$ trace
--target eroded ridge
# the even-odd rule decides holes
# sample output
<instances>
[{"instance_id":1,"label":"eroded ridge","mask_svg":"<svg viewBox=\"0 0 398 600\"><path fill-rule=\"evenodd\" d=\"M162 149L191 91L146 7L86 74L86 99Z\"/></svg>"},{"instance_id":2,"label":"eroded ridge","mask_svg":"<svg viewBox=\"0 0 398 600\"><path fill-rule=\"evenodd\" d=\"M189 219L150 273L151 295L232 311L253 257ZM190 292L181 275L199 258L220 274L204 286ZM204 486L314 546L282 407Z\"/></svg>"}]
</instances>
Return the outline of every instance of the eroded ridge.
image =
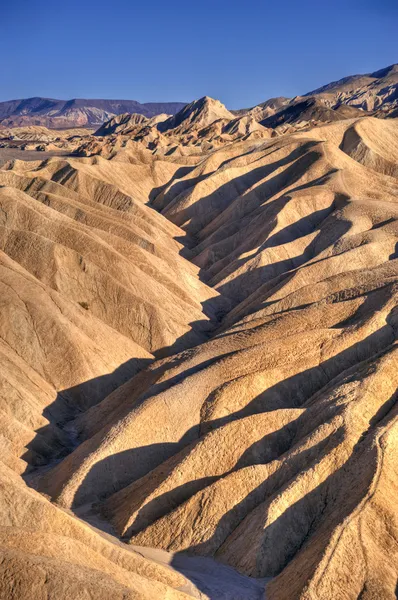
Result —
<instances>
[{"instance_id":1,"label":"eroded ridge","mask_svg":"<svg viewBox=\"0 0 398 600\"><path fill-rule=\"evenodd\" d=\"M77 593L98 585L98 597L109 598L110 585L121 598L251 598L354 599L395 598L397 575L397 466L398 194L397 121L364 117L338 121L287 136L234 141L189 160L157 156L132 143L110 157L54 158L39 163L11 162L0 169L1 279L3 302L1 337L4 381L1 408L5 424L2 430L3 462L4 551L8 572L15 575L23 561L28 561L38 590L50 584L66 599L71 578ZM183 553L216 558L236 581L234 591L221 581L217 594L185 565ZM106 528L113 536L101 535L75 515ZM136 553L139 546L159 549L150 558ZM172 568L158 563L165 550Z\"/></svg>"}]
</instances>

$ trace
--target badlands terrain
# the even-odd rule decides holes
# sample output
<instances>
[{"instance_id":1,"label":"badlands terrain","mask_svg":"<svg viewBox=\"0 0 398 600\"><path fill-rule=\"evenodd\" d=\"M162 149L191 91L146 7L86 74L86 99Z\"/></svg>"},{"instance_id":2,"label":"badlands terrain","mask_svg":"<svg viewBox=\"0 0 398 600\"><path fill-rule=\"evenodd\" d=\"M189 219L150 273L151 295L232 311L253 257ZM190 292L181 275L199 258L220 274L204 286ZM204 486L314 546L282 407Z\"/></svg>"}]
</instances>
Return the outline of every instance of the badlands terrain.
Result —
<instances>
[{"instance_id":1,"label":"badlands terrain","mask_svg":"<svg viewBox=\"0 0 398 600\"><path fill-rule=\"evenodd\" d=\"M42 151L5 147L0 172L0 353L1 541L0 598L10 599L255 600L395 600L397 592L398 538L397 506L398 488L398 121L395 117L397 66L370 75L348 78L296 99L275 98L251 109L233 112L207 96L170 115L116 114L94 132L58 132L32 125L8 131L7 138L43 144Z\"/></svg>"}]
</instances>

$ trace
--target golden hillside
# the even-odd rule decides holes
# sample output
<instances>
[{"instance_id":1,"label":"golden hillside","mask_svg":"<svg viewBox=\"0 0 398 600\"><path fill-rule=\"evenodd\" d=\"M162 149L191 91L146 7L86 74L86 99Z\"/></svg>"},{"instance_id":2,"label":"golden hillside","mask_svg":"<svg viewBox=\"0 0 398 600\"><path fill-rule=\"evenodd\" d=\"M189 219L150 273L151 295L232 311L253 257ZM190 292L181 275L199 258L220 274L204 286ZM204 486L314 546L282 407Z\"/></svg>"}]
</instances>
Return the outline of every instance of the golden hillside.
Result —
<instances>
[{"instance_id":1,"label":"golden hillside","mask_svg":"<svg viewBox=\"0 0 398 600\"><path fill-rule=\"evenodd\" d=\"M398 120L364 116L313 124L276 136L249 116L236 116L206 97L166 120L149 125L140 119L118 118L115 128L85 142L85 157L57 156L41 161L11 160L0 168L1 397L1 513L2 562L0 588L4 598L71 598L281 600L394 600L396 596L398 541L396 499L398 495L397 337L398 327Z\"/></svg>"}]
</instances>

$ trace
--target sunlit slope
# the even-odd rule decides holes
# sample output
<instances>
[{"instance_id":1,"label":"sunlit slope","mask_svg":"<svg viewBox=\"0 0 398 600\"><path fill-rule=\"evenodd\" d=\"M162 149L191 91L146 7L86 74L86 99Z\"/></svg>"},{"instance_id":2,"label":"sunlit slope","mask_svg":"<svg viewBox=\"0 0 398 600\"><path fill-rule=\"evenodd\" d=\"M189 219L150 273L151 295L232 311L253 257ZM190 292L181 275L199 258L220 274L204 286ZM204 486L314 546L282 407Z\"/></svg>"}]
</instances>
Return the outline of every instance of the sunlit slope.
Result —
<instances>
[{"instance_id":1,"label":"sunlit slope","mask_svg":"<svg viewBox=\"0 0 398 600\"><path fill-rule=\"evenodd\" d=\"M1 429L5 488L13 482L2 525L9 528L3 540L14 579L23 559L50 574L66 599L68 580L91 594L95 580L104 599L113 584L127 587L126 597L184 598L192 589L184 576L139 557L134 552L137 546L211 557L257 580L243 592L232 593L225 583L224 598L250 598L324 600L394 600L398 573L397 474L398 190L397 121L365 118L333 122L304 132L267 139L233 141L185 162L159 159L133 143L107 160L103 157L55 159L34 163L12 162L0 170L0 281L3 291L0 350L4 359L4 383L0 406L6 425ZM72 514L97 522L115 537L101 537ZM222 598L199 585L195 598ZM33 531L30 551L20 529ZM25 486L19 474L52 502ZM54 543L63 538L57 564Z\"/></svg>"},{"instance_id":2,"label":"sunlit slope","mask_svg":"<svg viewBox=\"0 0 398 600\"><path fill-rule=\"evenodd\" d=\"M40 480L39 488L63 506L77 508L92 502L122 537L136 544L214 556L252 577L276 577L268 587L269 598L357 598L364 589L383 598L394 598L396 570L396 526L393 501L398 481L385 456L396 452L395 416L398 264L396 257L398 180L349 154L342 141L352 126L363 132L363 144L368 144L380 122L380 138L386 132L384 121L358 124L348 121L318 128L313 136L301 134L254 144L238 143L213 153L181 179L175 179L154 199L154 205L191 236L191 249L183 251L201 268L203 278L232 303L215 336L195 348L152 365L84 415L75 419L74 426L85 442ZM363 548L357 569L346 571L355 549ZM293 593L288 581L297 570ZM391 120L388 131L397 125Z\"/></svg>"},{"instance_id":3,"label":"sunlit slope","mask_svg":"<svg viewBox=\"0 0 398 600\"><path fill-rule=\"evenodd\" d=\"M198 280L197 269L179 255L181 244L176 240L185 234L134 197L135 189L130 190L128 177L119 187L103 178L117 180L117 167L102 159L75 161L62 161L52 159L40 164L19 161L6 165L0 172L0 200L2 208L2 224L1 247L7 254L45 284L61 293L65 298L83 306L92 314L151 353L179 343L189 345L204 338L201 333L206 327L207 314L213 315L212 300L217 294Z\"/></svg>"}]
</instances>

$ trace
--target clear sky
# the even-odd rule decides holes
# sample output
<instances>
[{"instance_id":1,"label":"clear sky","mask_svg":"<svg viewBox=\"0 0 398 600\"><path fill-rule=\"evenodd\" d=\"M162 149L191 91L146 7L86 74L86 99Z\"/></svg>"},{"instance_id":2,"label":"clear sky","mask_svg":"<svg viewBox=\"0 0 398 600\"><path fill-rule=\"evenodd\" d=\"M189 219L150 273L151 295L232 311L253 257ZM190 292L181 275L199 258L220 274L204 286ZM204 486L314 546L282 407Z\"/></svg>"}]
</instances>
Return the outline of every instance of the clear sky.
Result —
<instances>
[{"instance_id":1,"label":"clear sky","mask_svg":"<svg viewBox=\"0 0 398 600\"><path fill-rule=\"evenodd\" d=\"M40 96L68 99L76 97L130 99L141 101L188 101L206 95L218 98L230 108L249 107L276 95L295 96L347 75L370 72L398 61L398 0L244 0L240 2L221 0L63 0L0 0L0 100Z\"/></svg>"}]
</instances>

